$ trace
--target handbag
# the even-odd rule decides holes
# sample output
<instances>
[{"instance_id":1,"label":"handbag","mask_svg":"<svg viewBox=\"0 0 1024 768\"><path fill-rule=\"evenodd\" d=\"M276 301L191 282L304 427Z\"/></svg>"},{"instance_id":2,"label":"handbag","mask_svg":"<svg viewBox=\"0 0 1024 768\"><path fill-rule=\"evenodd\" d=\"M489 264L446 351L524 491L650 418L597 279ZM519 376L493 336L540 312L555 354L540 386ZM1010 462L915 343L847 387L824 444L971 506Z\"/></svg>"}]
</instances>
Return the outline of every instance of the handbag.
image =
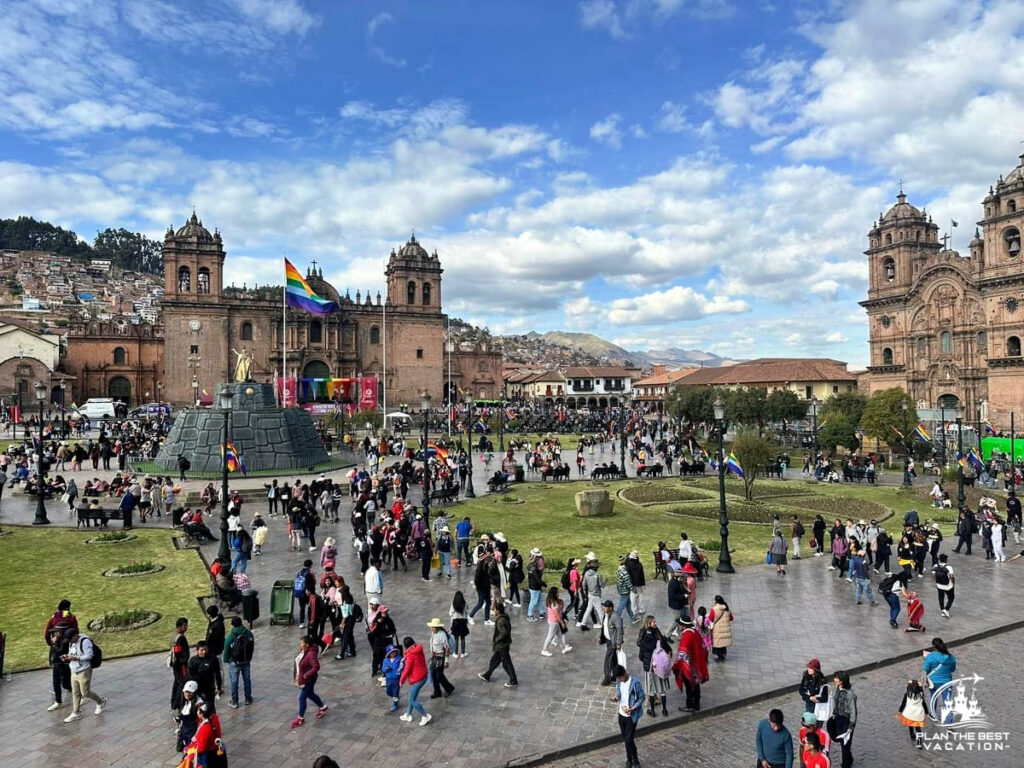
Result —
<instances>
[{"instance_id":1,"label":"handbag","mask_svg":"<svg viewBox=\"0 0 1024 768\"><path fill-rule=\"evenodd\" d=\"M615 657L616 659L616 663L624 669L628 668L627 667L627 657L625 652L621 648L616 651Z\"/></svg>"},{"instance_id":2,"label":"handbag","mask_svg":"<svg viewBox=\"0 0 1024 768\"><path fill-rule=\"evenodd\" d=\"M814 703L814 714L819 723L826 723L832 716L834 709L834 693L831 687L827 684L823 684L818 694L820 699L822 690L826 692L827 698L825 702L819 701Z\"/></svg>"},{"instance_id":3,"label":"handbag","mask_svg":"<svg viewBox=\"0 0 1024 768\"><path fill-rule=\"evenodd\" d=\"M811 538L809 542L809 547L812 549L817 549L817 540L813 538Z\"/></svg>"},{"instance_id":4,"label":"handbag","mask_svg":"<svg viewBox=\"0 0 1024 768\"><path fill-rule=\"evenodd\" d=\"M766 552L765 560L765 564L771 564L771 554L770 550Z\"/></svg>"}]
</instances>

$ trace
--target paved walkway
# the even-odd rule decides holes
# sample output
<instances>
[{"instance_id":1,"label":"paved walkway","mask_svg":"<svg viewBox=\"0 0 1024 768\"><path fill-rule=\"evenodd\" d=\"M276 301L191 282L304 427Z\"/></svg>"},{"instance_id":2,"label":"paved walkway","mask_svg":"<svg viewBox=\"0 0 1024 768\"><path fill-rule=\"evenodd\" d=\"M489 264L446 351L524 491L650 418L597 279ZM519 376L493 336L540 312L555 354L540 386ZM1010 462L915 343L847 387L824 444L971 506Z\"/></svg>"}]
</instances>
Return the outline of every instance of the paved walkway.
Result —
<instances>
[{"instance_id":1,"label":"paved walkway","mask_svg":"<svg viewBox=\"0 0 1024 768\"><path fill-rule=\"evenodd\" d=\"M250 563L249 576L260 591L263 615L256 627L257 652L253 670L256 704L233 711L220 704L233 766L308 766L322 751L352 766L498 766L603 737L616 729L615 711L600 683L602 652L594 632L570 631L574 652L543 659L539 653L547 625L523 621L522 611L513 611L513 656L521 682L517 690L503 689L500 669L489 686L476 678L489 657L491 629L478 622L469 639L469 658L453 661L450 676L458 690L452 698L423 702L435 718L428 727L402 723L386 712L386 699L370 679L367 644L357 628L358 658L339 662L325 656L319 691L332 708L328 718L289 732L297 701L290 671L300 632L296 627L268 626L269 589L274 580L292 577L308 553L287 551L284 522L273 518L266 554ZM746 567L733 576L714 575L698 587L698 604L709 604L714 594L723 593L736 615L736 643L725 664L712 666L703 701L706 710L797 684L806 658L819 657L826 669L870 665L921 648L934 631L951 640L996 628L1021 616L999 608L1016 605L1021 563L1001 564L952 555L958 578L958 594L952 620L938 618L934 590L921 581L929 631L925 636L890 629L885 606L854 606L852 585L829 575L824 557L794 562L787 577L778 577L770 567ZM49 672L22 673L0 686L0 765L39 766L163 766L176 764L168 706L170 679L163 653L108 662L96 673L95 688L110 699L110 709L96 719L89 708L81 721L66 726L60 718L68 709L49 714ZM425 639L425 622L434 615L445 619L454 589L473 595L471 572L457 573L453 579L422 582L415 563L408 573L386 573L385 597L401 634ZM344 522L335 528L341 547L338 571L348 580L358 579L358 561L348 546L349 526ZM668 624L664 584L656 582L648 585L647 600L663 626ZM30 514L22 506L5 500L4 520ZM675 721L682 723L689 717L674 711L682 696L674 691L670 703ZM640 670L631 639L626 645L632 671ZM522 552L546 542L512 541ZM52 607L39 605L40 627ZM193 643L202 637L202 627L189 633ZM707 720L682 729L707 728ZM615 552L597 552L608 563ZM637 542L637 549L650 549L651 542ZM738 743L749 742L747 730ZM317 533L332 534L330 525Z\"/></svg>"}]
</instances>

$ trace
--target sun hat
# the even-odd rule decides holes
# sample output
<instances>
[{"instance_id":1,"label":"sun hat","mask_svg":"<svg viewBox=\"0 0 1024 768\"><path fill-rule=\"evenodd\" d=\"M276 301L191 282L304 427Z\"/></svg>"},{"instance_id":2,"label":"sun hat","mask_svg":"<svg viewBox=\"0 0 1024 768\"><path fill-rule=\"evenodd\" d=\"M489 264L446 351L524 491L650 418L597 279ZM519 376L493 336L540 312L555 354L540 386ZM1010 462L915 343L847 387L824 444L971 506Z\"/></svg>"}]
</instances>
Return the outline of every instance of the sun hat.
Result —
<instances>
[{"instance_id":1,"label":"sun hat","mask_svg":"<svg viewBox=\"0 0 1024 768\"><path fill-rule=\"evenodd\" d=\"M445 526L441 528L441 532L444 533L450 533L450 528L447 526Z\"/></svg>"},{"instance_id":2,"label":"sun hat","mask_svg":"<svg viewBox=\"0 0 1024 768\"><path fill-rule=\"evenodd\" d=\"M538 557L542 556L542 551L538 548L534 547L536 548L531 549L530 553L529 554L530 557Z\"/></svg>"},{"instance_id":3,"label":"sun hat","mask_svg":"<svg viewBox=\"0 0 1024 768\"><path fill-rule=\"evenodd\" d=\"M440 618L434 617L425 625L429 628L443 628L444 625Z\"/></svg>"},{"instance_id":4,"label":"sun hat","mask_svg":"<svg viewBox=\"0 0 1024 768\"><path fill-rule=\"evenodd\" d=\"M585 557L585 558L587 562L595 561L598 559L596 555L593 551L589 551Z\"/></svg>"},{"instance_id":5,"label":"sun hat","mask_svg":"<svg viewBox=\"0 0 1024 768\"><path fill-rule=\"evenodd\" d=\"M372 605L378 605L380 604L380 600L378 597L374 596L370 597L368 603Z\"/></svg>"},{"instance_id":6,"label":"sun hat","mask_svg":"<svg viewBox=\"0 0 1024 768\"><path fill-rule=\"evenodd\" d=\"M494 536L495 540L501 543L507 543L507 540L505 536L502 532L496 532Z\"/></svg>"},{"instance_id":7,"label":"sun hat","mask_svg":"<svg viewBox=\"0 0 1024 768\"><path fill-rule=\"evenodd\" d=\"M627 558L626 555L620 555L618 558L618 562L623 563L625 562Z\"/></svg>"},{"instance_id":8,"label":"sun hat","mask_svg":"<svg viewBox=\"0 0 1024 768\"><path fill-rule=\"evenodd\" d=\"M682 569L684 573L693 574L697 574L697 569L691 562L687 562Z\"/></svg>"}]
</instances>

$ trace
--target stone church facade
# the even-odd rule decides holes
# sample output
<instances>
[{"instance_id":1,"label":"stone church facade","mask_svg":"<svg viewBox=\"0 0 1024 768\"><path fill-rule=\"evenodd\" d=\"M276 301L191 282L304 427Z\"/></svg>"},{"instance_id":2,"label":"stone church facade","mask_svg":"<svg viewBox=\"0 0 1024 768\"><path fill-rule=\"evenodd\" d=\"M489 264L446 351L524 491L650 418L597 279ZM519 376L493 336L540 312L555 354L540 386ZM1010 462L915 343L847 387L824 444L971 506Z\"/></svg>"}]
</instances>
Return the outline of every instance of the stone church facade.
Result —
<instances>
[{"instance_id":1,"label":"stone church facade","mask_svg":"<svg viewBox=\"0 0 1024 768\"><path fill-rule=\"evenodd\" d=\"M402 248L392 251L385 271L387 296L357 293L342 295L324 279L322 269L314 264L306 269L306 281L319 296L336 302L341 310L323 317L287 309L287 360L282 360L282 289L237 289L224 286L224 267L227 256L220 231L209 232L194 213L183 227L168 230L163 243L164 281L161 324L149 334L160 341L160 373L150 389L148 372L127 398L132 404L144 401L144 392L162 391L164 399L178 405L192 403L195 391L213 393L219 383L232 379L237 353L246 350L253 358L252 379L271 383L285 371L294 378L336 378L377 376L379 390L383 388L386 343L387 403L405 403L418 410L421 392L429 393L435 406L444 402L446 392L464 391L476 397L497 397L502 387L502 356L498 348L452 349L450 381L446 342L447 317L442 311L442 268L436 251L431 255L413 236ZM125 341L107 327L85 328L69 340L69 359L82 357L76 367L96 371L109 358L112 367L117 343ZM84 379L79 399L109 395L109 381L94 374ZM76 355L71 348L74 343L83 353Z\"/></svg>"},{"instance_id":2,"label":"stone church facade","mask_svg":"<svg viewBox=\"0 0 1024 768\"><path fill-rule=\"evenodd\" d=\"M861 303L869 318L870 366L864 379L869 393L892 387L901 387L926 408L963 408L963 418L973 423L986 419L999 428L1009 428L1010 413L1024 414L1024 362L1021 345L1024 334L1024 256L1021 252L1021 233L1024 229L1024 154L1016 168L990 188L967 257L947 248L938 234L938 227L924 211L908 203L902 189L895 204L874 223L868 235L869 297Z\"/></svg>"}]
</instances>

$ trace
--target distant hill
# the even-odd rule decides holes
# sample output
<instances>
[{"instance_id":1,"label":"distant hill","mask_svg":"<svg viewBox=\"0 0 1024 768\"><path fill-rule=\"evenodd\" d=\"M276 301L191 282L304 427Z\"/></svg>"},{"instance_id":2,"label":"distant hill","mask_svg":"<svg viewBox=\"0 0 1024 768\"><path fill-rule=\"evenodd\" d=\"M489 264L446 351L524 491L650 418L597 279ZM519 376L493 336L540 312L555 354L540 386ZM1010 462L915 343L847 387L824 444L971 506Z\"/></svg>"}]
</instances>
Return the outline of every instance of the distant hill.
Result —
<instances>
[{"instance_id":1,"label":"distant hill","mask_svg":"<svg viewBox=\"0 0 1024 768\"><path fill-rule=\"evenodd\" d=\"M552 331L543 334L532 332L522 335L501 337L506 361L531 365L587 365L604 364L627 365L642 368L657 364L663 364L673 367L700 365L707 367L715 367L735 362L701 350L687 350L676 348L645 351L629 350L592 334Z\"/></svg>"}]
</instances>

